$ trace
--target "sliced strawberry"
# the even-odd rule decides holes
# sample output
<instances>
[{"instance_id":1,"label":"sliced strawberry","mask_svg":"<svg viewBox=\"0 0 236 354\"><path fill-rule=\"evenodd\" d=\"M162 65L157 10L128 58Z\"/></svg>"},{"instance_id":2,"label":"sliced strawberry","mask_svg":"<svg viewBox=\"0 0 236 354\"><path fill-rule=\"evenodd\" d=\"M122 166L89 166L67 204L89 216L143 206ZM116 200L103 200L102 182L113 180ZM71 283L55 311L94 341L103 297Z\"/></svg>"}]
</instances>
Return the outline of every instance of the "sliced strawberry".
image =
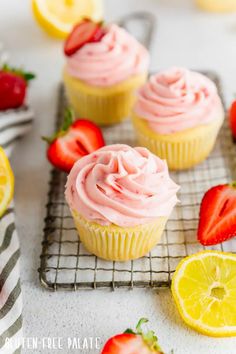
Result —
<instances>
[{"instance_id":1,"label":"sliced strawberry","mask_svg":"<svg viewBox=\"0 0 236 354\"><path fill-rule=\"evenodd\" d=\"M150 353L163 354L158 344L157 339L153 331L148 331L147 333L143 333L141 329L142 324L149 321L146 319L141 319L138 324L136 328L136 332L134 332L130 329L126 330L125 333L117 335L109 339L102 350L101 354L148 354Z\"/></svg>"},{"instance_id":2,"label":"sliced strawberry","mask_svg":"<svg viewBox=\"0 0 236 354\"><path fill-rule=\"evenodd\" d=\"M236 184L234 183L230 185L219 185L212 188L204 195L201 205L200 212L200 218L198 230L198 239L202 245L214 245L225 241L235 236L236 236Z\"/></svg>"},{"instance_id":3,"label":"sliced strawberry","mask_svg":"<svg viewBox=\"0 0 236 354\"><path fill-rule=\"evenodd\" d=\"M65 120L60 130L50 138L42 138L49 143L47 154L48 160L56 167L66 172L70 171L76 161L82 157L98 149L104 145L104 141L102 133L98 126L90 121L84 119L80 119L73 121L73 117L71 111L67 110L65 114Z\"/></svg>"},{"instance_id":4,"label":"sliced strawberry","mask_svg":"<svg viewBox=\"0 0 236 354\"><path fill-rule=\"evenodd\" d=\"M236 142L236 99L232 104L229 111L229 122L233 137Z\"/></svg>"},{"instance_id":5,"label":"sliced strawberry","mask_svg":"<svg viewBox=\"0 0 236 354\"><path fill-rule=\"evenodd\" d=\"M70 34L67 39L64 46L64 51L65 55L70 56L72 55L78 50L86 44L89 43L93 42L97 42L101 40L105 33L105 32L104 28L102 28L100 23L96 23L88 19L86 19L80 23L75 26Z\"/></svg>"}]
</instances>

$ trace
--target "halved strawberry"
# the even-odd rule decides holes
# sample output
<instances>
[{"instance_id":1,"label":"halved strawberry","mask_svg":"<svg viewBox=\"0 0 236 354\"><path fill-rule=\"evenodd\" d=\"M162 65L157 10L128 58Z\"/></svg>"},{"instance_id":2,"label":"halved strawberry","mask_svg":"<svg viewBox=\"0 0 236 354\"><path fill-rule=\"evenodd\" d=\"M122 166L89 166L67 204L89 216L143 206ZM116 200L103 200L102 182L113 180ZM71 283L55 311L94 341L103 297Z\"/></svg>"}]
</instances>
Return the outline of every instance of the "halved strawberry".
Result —
<instances>
[{"instance_id":1,"label":"halved strawberry","mask_svg":"<svg viewBox=\"0 0 236 354\"><path fill-rule=\"evenodd\" d=\"M89 19L84 19L84 20L75 26L70 34L67 39L64 46L64 51L65 55L70 56L72 55L83 46L88 43L100 41L105 34L105 29L103 28L101 23L96 23Z\"/></svg>"},{"instance_id":2,"label":"halved strawberry","mask_svg":"<svg viewBox=\"0 0 236 354\"><path fill-rule=\"evenodd\" d=\"M236 182L231 184L219 185L214 187L207 191L202 200L200 211L200 218L198 230L198 239L202 245L214 245L225 241L235 236L236 236Z\"/></svg>"},{"instance_id":3,"label":"halved strawberry","mask_svg":"<svg viewBox=\"0 0 236 354\"><path fill-rule=\"evenodd\" d=\"M229 111L229 122L233 137L236 142L236 99L232 104Z\"/></svg>"},{"instance_id":4,"label":"halved strawberry","mask_svg":"<svg viewBox=\"0 0 236 354\"><path fill-rule=\"evenodd\" d=\"M65 120L60 130L50 138L42 138L50 144L47 151L47 156L49 161L56 167L66 172L70 172L71 169L76 161L82 157L98 149L104 145L104 139L101 131L99 127L92 122L88 120L82 119L78 119L73 122L73 115L71 110L66 110L65 115Z\"/></svg>"},{"instance_id":5,"label":"halved strawberry","mask_svg":"<svg viewBox=\"0 0 236 354\"><path fill-rule=\"evenodd\" d=\"M149 331L144 334L141 328L142 324L148 322L148 319L141 319L136 327L136 333L132 329L128 329L122 334L117 335L109 339L102 350L101 354L142 354L140 353L146 354L153 353L160 354L164 354L158 344L158 340L153 331Z\"/></svg>"}]
</instances>

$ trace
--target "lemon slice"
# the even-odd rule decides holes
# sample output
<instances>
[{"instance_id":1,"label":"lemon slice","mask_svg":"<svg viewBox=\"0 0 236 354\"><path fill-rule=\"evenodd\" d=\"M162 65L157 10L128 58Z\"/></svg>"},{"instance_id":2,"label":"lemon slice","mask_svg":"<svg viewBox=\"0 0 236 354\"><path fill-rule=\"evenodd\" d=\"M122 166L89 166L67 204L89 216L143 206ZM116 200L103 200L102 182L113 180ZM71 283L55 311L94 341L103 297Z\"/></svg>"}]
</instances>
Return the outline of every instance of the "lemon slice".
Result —
<instances>
[{"instance_id":1,"label":"lemon slice","mask_svg":"<svg viewBox=\"0 0 236 354\"><path fill-rule=\"evenodd\" d=\"M180 262L174 275L172 281L172 293L181 316L186 323L194 329L206 335L217 337L236 336L236 255L217 251L204 251L186 258Z\"/></svg>"},{"instance_id":2,"label":"lemon slice","mask_svg":"<svg viewBox=\"0 0 236 354\"><path fill-rule=\"evenodd\" d=\"M54 37L64 39L71 31L73 26L81 20L82 18L87 17L92 19L95 21L100 21L102 18L103 9L102 6L102 0L32 0L32 6L34 15L37 21L44 30L50 35Z\"/></svg>"},{"instance_id":3,"label":"lemon slice","mask_svg":"<svg viewBox=\"0 0 236 354\"><path fill-rule=\"evenodd\" d=\"M3 215L12 199L14 190L14 176L8 159L3 149L0 146L0 217Z\"/></svg>"}]
</instances>

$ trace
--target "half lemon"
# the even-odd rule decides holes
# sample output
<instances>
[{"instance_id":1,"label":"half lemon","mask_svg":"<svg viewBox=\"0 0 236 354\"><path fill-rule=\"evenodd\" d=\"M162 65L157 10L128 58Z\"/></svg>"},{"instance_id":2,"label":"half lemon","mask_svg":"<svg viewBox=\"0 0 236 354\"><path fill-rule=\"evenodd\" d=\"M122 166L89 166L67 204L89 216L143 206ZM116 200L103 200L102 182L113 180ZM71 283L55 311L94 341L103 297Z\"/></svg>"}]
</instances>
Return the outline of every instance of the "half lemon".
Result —
<instances>
[{"instance_id":1,"label":"half lemon","mask_svg":"<svg viewBox=\"0 0 236 354\"><path fill-rule=\"evenodd\" d=\"M71 31L74 25L79 22L85 17L90 18L95 21L101 21L103 12L102 0L32 0L32 6L34 15L37 21L42 28L50 35L57 38L61 39L65 39Z\"/></svg>"}]
</instances>

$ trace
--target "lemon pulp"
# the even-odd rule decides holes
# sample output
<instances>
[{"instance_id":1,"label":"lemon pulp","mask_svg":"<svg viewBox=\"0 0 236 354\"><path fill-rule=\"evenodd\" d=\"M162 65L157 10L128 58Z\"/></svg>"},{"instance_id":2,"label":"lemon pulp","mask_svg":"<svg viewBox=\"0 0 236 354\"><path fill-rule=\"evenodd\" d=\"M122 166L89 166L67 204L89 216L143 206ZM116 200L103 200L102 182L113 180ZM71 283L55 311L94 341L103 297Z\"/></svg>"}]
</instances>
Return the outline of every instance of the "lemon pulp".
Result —
<instances>
[{"instance_id":1,"label":"lemon pulp","mask_svg":"<svg viewBox=\"0 0 236 354\"><path fill-rule=\"evenodd\" d=\"M202 333L211 336L219 337L236 335L236 255L228 253L213 251L204 251L184 259L179 265L173 277L172 284L172 292L180 314L185 322L193 328Z\"/></svg>"}]
</instances>

